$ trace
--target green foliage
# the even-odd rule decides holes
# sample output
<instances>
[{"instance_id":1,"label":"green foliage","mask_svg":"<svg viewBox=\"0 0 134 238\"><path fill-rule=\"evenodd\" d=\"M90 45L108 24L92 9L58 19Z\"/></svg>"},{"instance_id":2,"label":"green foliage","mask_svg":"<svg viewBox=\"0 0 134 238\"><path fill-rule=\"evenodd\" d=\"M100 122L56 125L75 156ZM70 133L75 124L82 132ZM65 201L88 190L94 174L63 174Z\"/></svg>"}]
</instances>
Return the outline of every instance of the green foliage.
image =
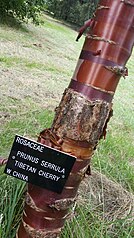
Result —
<instances>
[{"instance_id":1,"label":"green foliage","mask_svg":"<svg viewBox=\"0 0 134 238\"><path fill-rule=\"evenodd\" d=\"M47 8L50 12L54 14L54 17L56 17L72 23L74 24L81 25L87 20L92 17L94 11L98 3L98 0L87 0L83 1L77 0L46 0L46 4Z\"/></svg>"},{"instance_id":2,"label":"green foliage","mask_svg":"<svg viewBox=\"0 0 134 238\"><path fill-rule=\"evenodd\" d=\"M44 4L44 1L42 0L4 0L0 0L0 9L1 19L5 18L8 15L10 15L22 21L26 20L31 18L34 23L38 23L38 15L42 8Z\"/></svg>"}]
</instances>

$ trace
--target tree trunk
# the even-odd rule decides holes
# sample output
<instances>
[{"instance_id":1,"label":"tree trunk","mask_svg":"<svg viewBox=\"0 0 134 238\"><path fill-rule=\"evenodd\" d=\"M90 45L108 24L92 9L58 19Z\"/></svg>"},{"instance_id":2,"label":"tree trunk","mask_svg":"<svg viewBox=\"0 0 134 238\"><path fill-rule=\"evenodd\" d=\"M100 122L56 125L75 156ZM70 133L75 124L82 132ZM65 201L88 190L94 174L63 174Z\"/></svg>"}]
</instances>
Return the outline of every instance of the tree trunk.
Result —
<instances>
[{"instance_id":1,"label":"tree trunk","mask_svg":"<svg viewBox=\"0 0 134 238\"><path fill-rule=\"evenodd\" d=\"M90 160L99 141L106 133L106 126L112 114L112 100L118 83L121 76L127 75L126 63L131 54L134 41L134 0L101 0L97 10L95 14L93 28L86 37L74 75L69 86L65 91L59 106L56 110L56 114L51 128L41 132L38 141L46 145L76 156L76 161L63 190L61 194L49 191L30 184L29 184L26 196L24 212L22 221L17 233L16 238L54 238L59 237L61 230L68 215L68 210L76 199L77 192L80 182L84 177L85 173L90 174Z\"/></svg>"}]
</instances>

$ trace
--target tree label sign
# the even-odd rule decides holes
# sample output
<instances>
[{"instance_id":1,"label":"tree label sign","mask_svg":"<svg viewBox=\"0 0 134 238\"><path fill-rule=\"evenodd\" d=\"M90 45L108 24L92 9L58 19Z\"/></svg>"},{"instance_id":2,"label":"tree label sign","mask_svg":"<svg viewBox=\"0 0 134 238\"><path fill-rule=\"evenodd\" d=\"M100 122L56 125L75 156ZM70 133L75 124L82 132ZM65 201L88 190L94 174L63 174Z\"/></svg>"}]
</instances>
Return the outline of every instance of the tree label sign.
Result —
<instances>
[{"instance_id":1,"label":"tree label sign","mask_svg":"<svg viewBox=\"0 0 134 238\"><path fill-rule=\"evenodd\" d=\"M4 172L7 174L16 178L43 188L50 190L54 192L61 193L63 189L68 177L75 162L76 157L70 155L47 146L42 144L18 135L16 135L11 150L6 167Z\"/></svg>"}]
</instances>

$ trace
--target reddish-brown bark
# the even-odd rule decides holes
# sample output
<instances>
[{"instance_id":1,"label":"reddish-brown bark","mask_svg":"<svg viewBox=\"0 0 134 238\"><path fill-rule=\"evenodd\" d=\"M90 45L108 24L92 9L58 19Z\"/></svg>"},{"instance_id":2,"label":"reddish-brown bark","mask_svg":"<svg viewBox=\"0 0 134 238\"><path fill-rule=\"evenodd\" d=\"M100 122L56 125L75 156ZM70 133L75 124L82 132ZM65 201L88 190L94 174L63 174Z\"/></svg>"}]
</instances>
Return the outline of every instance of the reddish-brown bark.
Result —
<instances>
[{"instance_id":1,"label":"reddish-brown bark","mask_svg":"<svg viewBox=\"0 0 134 238\"><path fill-rule=\"evenodd\" d=\"M49 191L30 184L28 185L28 189L26 197L23 218L16 237L21 238L33 238L37 237L44 238L54 238L59 237L61 230L68 215L68 209L73 204L76 199L78 187L86 172L90 173L89 163L92 155L98 143L99 139L106 135L106 127L111 115L112 109L112 100L118 83L121 76L125 76L127 72L125 65L131 54L134 41L134 0L101 0L94 19L94 23L90 32L87 36L74 74L68 89L65 90L63 97L59 106L56 110L56 114L53 123L52 127L41 132L38 141L49 146L73 155L77 158L69 177L61 194Z\"/></svg>"},{"instance_id":2,"label":"reddish-brown bark","mask_svg":"<svg viewBox=\"0 0 134 238\"><path fill-rule=\"evenodd\" d=\"M7 163L7 159L1 158L0 156L0 166L5 165Z\"/></svg>"}]
</instances>

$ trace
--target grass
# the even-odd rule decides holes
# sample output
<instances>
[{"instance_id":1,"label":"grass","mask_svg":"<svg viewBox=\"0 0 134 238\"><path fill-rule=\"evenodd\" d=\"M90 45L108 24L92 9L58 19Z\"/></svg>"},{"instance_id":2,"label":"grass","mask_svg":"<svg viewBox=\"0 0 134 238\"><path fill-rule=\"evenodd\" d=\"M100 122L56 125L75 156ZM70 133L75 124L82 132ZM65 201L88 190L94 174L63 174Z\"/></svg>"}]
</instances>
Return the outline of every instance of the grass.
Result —
<instances>
[{"instance_id":1,"label":"grass","mask_svg":"<svg viewBox=\"0 0 134 238\"><path fill-rule=\"evenodd\" d=\"M0 236L1 238L8 237L6 238L15 237L15 233L21 218L22 211L23 205L23 200L24 196L25 185L23 182L19 181L15 181L15 179L10 177L7 177L4 173L3 175L3 170L0 170L1 176L0 181L1 179L0 198L0 205L2 213L0 215L1 215L0 230Z\"/></svg>"},{"instance_id":2,"label":"grass","mask_svg":"<svg viewBox=\"0 0 134 238\"><path fill-rule=\"evenodd\" d=\"M74 218L67 222L64 230L61 236L61 238L67 237L74 238L85 238L85 237L89 238L94 238L99 237L104 238L102 237L109 238L119 238L117 237L124 238L132 238L133 236L133 228L130 224L126 219L115 220L114 222L107 222L104 220L100 219L100 217L96 214L92 212L91 213L92 209L91 205L87 204L86 210L85 207L79 206L76 209L76 213Z\"/></svg>"},{"instance_id":3,"label":"grass","mask_svg":"<svg viewBox=\"0 0 134 238\"><path fill-rule=\"evenodd\" d=\"M10 68L17 67L21 65L21 67L28 69L26 70L34 69L36 70L37 69L41 71L46 71L50 72L55 73L55 72L61 74L61 73L67 76L70 76L70 73L65 70L60 66L58 67L56 66L52 63L51 62L44 64L40 62L34 61L29 59L29 60L18 57L13 57L7 56L9 57L2 56L4 57L0 57L0 61L2 65L3 62L3 66L6 67Z\"/></svg>"},{"instance_id":4,"label":"grass","mask_svg":"<svg viewBox=\"0 0 134 238\"><path fill-rule=\"evenodd\" d=\"M58 104L62 96L63 91L68 85L76 64L84 38L77 44L75 40L77 33L73 30L48 16L44 16L44 23L40 26L36 27L31 24L13 28L9 25L1 24L0 31L0 42L1 46L0 51L0 64L1 80L0 84L1 88L0 107L0 121L1 125L0 130L1 134L0 141L0 156L7 157L9 153L15 134L19 134L36 140L38 133L43 129L51 126L54 115L54 109ZM132 77L134 73L134 54L128 62L129 73L129 77L120 81L114 100L114 115L108 126L106 140L101 140L92 160L92 167L104 174L110 179L120 184L130 192L134 192L134 178L133 174L134 158L134 147L133 140L134 123L133 98L134 100ZM113 223L100 218L104 215L96 213L93 209L92 205L89 200L85 207L77 205L75 217L66 222L65 228L61 236L63 238L86 238L90 237L113 238L133 238L133 224L127 219L116 219ZM0 171L0 179L1 183L0 194L0 238L13 238L20 218L20 214L22 210L22 199L25 189L25 183L5 175L2 168Z\"/></svg>"},{"instance_id":5,"label":"grass","mask_svg":"<svg viewBox=\"0 0 134 238\"><path fill-rule=\"evenodd\" d=\"M100 168L103 173L109 176L123 185L124 187L133 192L134 190L134 182L133 171L134 167L132 165L134 161L134 117L133 102L134 96L132 86L132 75L134 74L134 70L132 66L134 58L132 54L131 60L130 58L128 65L129 71L129 77L125 79L122 78L116 92L113 105L114 115L109 123L108 128L107 138L105 141L101 141L94 157L93 162L94 166L99 169Z\"/></svg>"},{"instance_id":6,"label":"grass","mask_svg":"<svg viewBox=\"0 0 134 238\"><path fill-rule=\"evenodd\" d=\"M0 150L4 151L3 152L3 156L5 156L7 155L7 151L9 151L14 138L14 135L17 134L36 139L40 131L44 129L42 128L49 128L51 124L50 123L51 120L52 122L53 114L52 112L48 110L44 110L43 112L38 110L34 110L36 111L31 111L24 114L23 113L21 118L21 114L17 113L16 112L16 117L13 116L12 120L9 122L3 127L4 133L2 136L1 134L1 139ZM6 139L5 141L5 136L6 134ZM27 123L27 128L26 126Z\"/></svg>"}]
</instances>

